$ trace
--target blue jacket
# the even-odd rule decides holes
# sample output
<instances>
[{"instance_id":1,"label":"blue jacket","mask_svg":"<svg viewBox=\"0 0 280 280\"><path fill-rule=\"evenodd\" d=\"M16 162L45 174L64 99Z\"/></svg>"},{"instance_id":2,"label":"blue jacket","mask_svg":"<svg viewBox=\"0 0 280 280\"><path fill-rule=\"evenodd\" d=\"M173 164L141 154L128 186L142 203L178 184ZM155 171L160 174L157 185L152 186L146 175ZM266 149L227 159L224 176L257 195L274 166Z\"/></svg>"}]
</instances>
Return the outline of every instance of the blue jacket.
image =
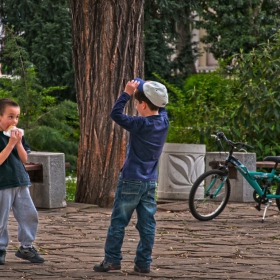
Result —
<instances>
[{"instance_id":1,"label":"blue jacket","mask_svg":"<svg viewBox=\"0 0 280 280\"><path fill-rule=\"evenodd\" d=\"M157 167L159 158L161 154L168 130L169 123L167 114L164 108L159 108L159 115L155 115L147 117L135 116L130 116L123 114L123 110L130 97L127 93L123 92L116 102L110 114L111 118L118 124L125 129L130 132L129 143L127 154L122 170L122 176L124 179L145 181L157 181Z\"/></svg>"}]
</instances>

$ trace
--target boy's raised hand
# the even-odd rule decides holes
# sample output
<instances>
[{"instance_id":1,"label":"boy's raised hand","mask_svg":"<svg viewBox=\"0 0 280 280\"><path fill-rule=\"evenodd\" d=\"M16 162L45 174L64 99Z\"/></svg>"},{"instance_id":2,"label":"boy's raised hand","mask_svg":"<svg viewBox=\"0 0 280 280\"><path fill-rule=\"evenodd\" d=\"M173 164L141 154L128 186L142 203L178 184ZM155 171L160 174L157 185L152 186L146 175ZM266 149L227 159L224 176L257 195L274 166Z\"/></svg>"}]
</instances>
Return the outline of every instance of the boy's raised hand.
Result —
<instances>
[{"instance_id":1,"label":"boy's raised hand","mask_svg":"<svg viewBox=\"0 0 280 280\"><path fill-rule=\"evenodd\" d=\"M22 134L21 131L20 131L16 129L14 130L13 131L12 129L10 138L9 142L14 145L15 145L19 142L20 142L22 138Z\"/></svg>"},{"instance_id":2,"label":"boy's raised hand","mask_svg":"<svg viewBox=\"0 0 280 280\"><path fill-rule=\"evenodd\" d=\"M125 92L130 95L133 95L137 88L140 83L140 82L132 80L132 81L127 82L126 86L125 87L124 92Z\"/></svg>"}]
</instances>

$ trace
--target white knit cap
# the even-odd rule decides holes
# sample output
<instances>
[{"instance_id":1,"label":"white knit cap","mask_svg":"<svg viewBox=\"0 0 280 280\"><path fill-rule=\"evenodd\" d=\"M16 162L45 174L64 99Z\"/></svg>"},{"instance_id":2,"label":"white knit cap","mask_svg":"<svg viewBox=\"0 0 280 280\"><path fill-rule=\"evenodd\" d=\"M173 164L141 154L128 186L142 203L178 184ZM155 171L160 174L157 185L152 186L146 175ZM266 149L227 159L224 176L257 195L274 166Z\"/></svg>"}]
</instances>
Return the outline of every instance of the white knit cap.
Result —
<instances>
[{"instance_id":1,"label":"white knit cap","mask_svg":"<svg viewBox=\"0 0 280 280\"><path fill-rule=\"evenodd\" d=\"M139 78L138 78L133 79L140 82L140 83L137 88L145 94L145 95L155 106L160 107L165 107L165 106L168 102L168 95L166 87L162 84L158 82L154 81L145 82L145 81Z\"/></svg>"}]
</instances>

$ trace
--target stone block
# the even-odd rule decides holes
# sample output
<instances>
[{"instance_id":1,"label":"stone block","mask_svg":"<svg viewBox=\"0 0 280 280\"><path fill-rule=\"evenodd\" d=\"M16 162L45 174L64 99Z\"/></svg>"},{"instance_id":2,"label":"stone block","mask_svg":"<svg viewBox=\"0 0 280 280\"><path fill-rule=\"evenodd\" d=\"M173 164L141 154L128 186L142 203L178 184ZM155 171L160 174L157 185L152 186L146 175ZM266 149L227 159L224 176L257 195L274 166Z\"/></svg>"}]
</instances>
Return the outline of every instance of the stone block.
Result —
<instances>
[{"instance_id":1,"label":"stone block","mask_svg":"<svg viewBox=\"0 0 280 280\"><path fill-rule=\"evenodd\" d=\"M158 193L158 199L166 199L183 200L188 199L190 190L197 177L203 173L205 169L205 160L206 146L202 144L187 144L169 143L165 143L159 162Z\"/></svg>"},{"instance_id":2,"label":"stone block","mask_svg":"<svg viewBox=\"0 0 280 280\"><path fill-rule=\"evenodd\" d=\"M65 169L65 158L64 153L38 152L31 152L28 156L28 162L33 163L38 163L42 164L43 170L43 178L42 182L31 182L30 192L34 203L37 208L59 208L67 206L66 201L66 192Z\"/></svg>"},{"instance_id":3,"label":"stone block","mask_svg":"<svg viewBox=\"0 0 280 280\"><path fill-rule=\"evenodd\" d=\"M233 167L229 167L229 179L231 187L231 193L229 201L236 202L254 202L253 195L254 190L249 184L243 176L237 171L235 167L231 166ZM227 156L227 152L206 152L206 171L213 169L214 166L215 169L215 163L224 162ZM246 166L249 171L256 171L256 153L250 153L234 152L234 156L242 162Z\"/></svg>"}]
</instances>

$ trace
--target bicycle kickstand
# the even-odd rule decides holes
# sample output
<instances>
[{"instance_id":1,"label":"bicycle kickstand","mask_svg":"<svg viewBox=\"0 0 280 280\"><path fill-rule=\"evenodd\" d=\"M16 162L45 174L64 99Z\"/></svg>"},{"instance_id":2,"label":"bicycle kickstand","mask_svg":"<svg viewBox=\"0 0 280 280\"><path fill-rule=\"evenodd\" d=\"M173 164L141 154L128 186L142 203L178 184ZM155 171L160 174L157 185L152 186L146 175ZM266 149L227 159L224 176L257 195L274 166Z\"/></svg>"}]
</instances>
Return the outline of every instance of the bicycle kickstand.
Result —
<instances>
[{"instance_id":1,"label":"bicycle kickstand","mask_svg":"<svg viewBox=\"0 0 280 280\"><path fill-rule=\"evenodd\" d=\"M263 223L265 218L266 212L268 208L272 202L272 201L273 200L269 199L265 207L263 215L262 222Z\"/></svg>"}]
</instances>

